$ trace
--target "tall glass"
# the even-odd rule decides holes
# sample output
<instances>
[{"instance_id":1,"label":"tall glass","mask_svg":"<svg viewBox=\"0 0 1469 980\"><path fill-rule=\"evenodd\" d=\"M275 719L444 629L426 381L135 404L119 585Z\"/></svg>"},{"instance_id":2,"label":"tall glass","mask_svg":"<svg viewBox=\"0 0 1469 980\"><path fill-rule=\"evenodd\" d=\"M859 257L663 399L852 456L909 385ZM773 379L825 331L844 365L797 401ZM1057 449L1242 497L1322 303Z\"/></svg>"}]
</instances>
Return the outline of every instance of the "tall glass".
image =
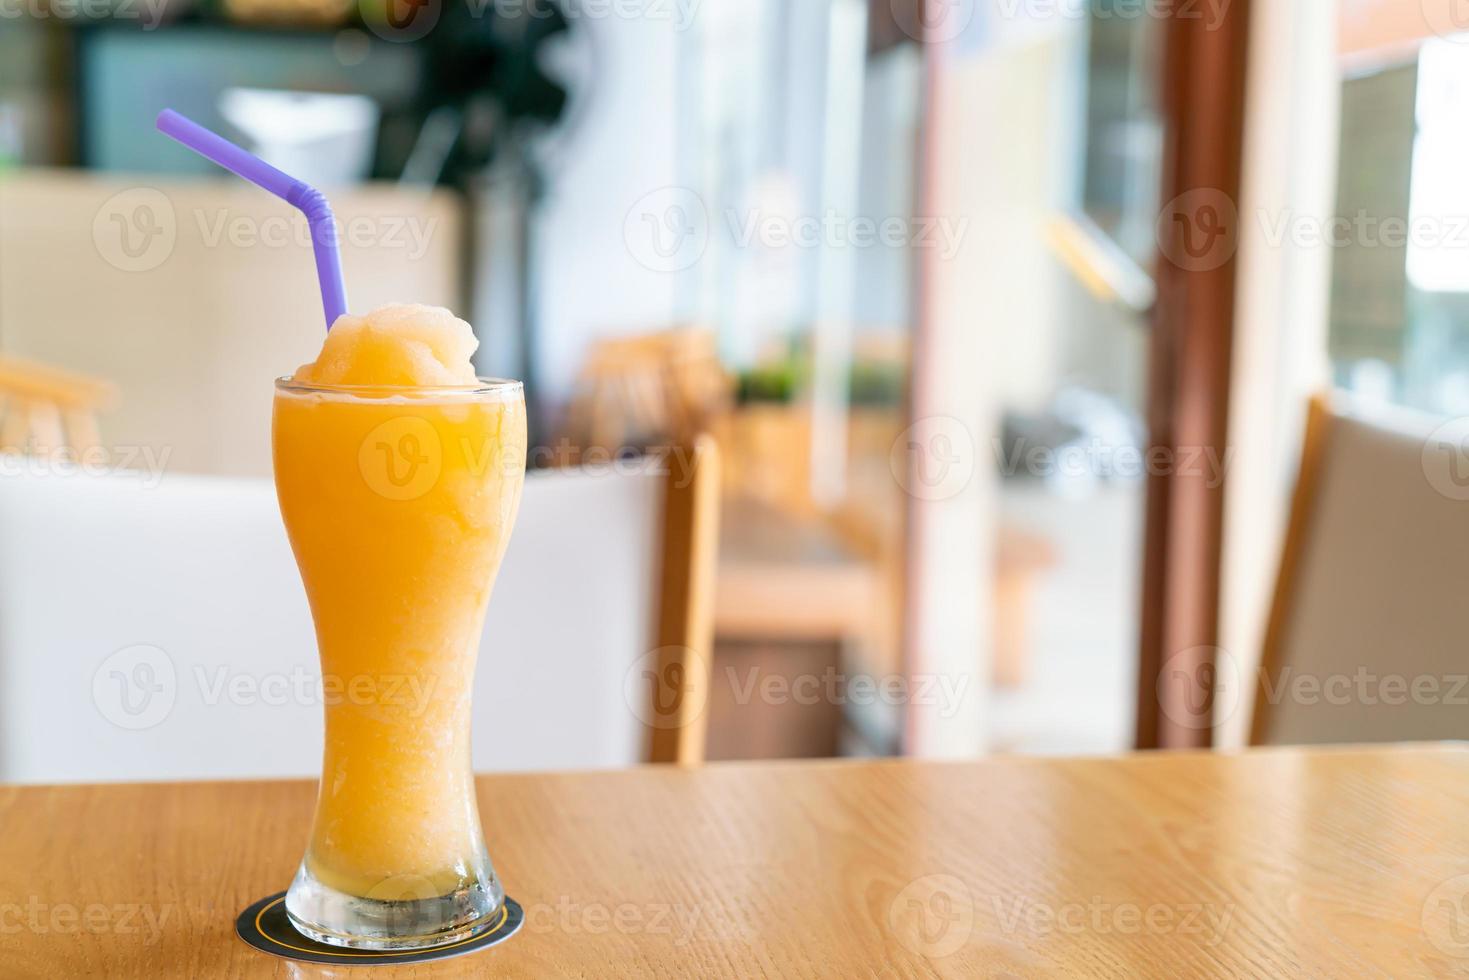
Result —
<instances>
[{"instance_id":1,"label":"tall glass","mask_svg":"<svg viewBox=\"0 0 1469 980\"><path fill-rule=\"evenodd\" d=\"M514 523L524 477L527 427L520 383L488 380L466 387L324 387L299 384L288 378L276 382L273 431L275 478L280 507L312 610L323 676L326 751L310 844L285 901L290 919L303 934L333 945L372 949L422 948L458 941L496 922L505 898L488 856L477 811L471 767L471 691L486 605Z\"/></svg>"}]
</instances>

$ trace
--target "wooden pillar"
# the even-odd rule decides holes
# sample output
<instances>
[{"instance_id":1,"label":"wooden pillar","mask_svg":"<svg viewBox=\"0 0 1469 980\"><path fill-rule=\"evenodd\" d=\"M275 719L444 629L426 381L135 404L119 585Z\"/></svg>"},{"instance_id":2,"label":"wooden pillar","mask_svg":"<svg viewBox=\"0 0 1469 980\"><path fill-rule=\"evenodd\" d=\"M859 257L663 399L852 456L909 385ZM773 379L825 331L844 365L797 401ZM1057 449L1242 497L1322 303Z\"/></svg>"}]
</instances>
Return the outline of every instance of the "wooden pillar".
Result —
<instances>
[{"instance_id":1,"label":"wooden pillar","mask_svg":"<svg viewBox=\"0 0 1469 980\"><path fill-rule=\"evenodd\" d=\"M1227 427L1243 138L1249 1L1233 0L1228 5L1175 3L1164 22L1163 93L1165 140L1157 273L1158 294L1150 348L1148 415L1151 462L1147 489L1136 745L1141 748L1202 748L1212 742L1212 698L1217 685L1213 649L1218 642L1224 488L1210 467L1197 464L1200 453L1227 462Z\"/></svg>"}]
</instances>

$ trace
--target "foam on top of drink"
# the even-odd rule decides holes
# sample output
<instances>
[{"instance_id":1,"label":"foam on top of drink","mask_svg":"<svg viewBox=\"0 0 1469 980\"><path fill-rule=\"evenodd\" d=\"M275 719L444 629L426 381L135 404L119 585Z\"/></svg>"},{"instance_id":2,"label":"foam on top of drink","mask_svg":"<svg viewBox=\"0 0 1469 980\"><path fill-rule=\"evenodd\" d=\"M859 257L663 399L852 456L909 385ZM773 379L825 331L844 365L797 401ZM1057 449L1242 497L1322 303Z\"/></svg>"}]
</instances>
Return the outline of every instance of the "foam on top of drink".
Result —
<instances>
[{"instance_id":1,"label":"foam on top of drink","mask_svg":"<svg viewBox=\"0 0 1469 980\"><path fill-rule=\"evenodd\" d=\"M301 366L293 377L302 384L339 386L412 386L473 385L477 378L470 359L478 344L469 324L442 307L413 304L388 304L363 316L343 315L333 323L317 361Z\"/></svg>"}]
</instances>

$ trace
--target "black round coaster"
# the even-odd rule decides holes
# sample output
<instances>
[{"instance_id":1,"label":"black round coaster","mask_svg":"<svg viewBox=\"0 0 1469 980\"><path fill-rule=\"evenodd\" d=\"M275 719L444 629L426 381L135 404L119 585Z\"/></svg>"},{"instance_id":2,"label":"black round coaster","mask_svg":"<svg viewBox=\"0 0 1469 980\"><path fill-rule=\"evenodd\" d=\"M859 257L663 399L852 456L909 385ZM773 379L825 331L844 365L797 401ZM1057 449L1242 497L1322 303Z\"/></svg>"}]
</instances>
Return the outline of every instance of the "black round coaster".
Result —
<instances>
[{"instance_id":1,"label":"black round coaster","mask_svg":"<svg viewBox=\"0 0 1469 980\"><path fill-rule=\"evenodd\" d=\"M507 939L519 929L525 918L520 904L507 896L498 918L481 932L455 943L423 950L378 951L343 948L320 943L299 933L289 921L284 902L286 892L282 892L257 901L244 910L236 920L237 935L252 947L267 953L304 962L338 964L350 962L354 965L390 965L422 962L458 956L494 945Z\"/></svg>"}]
</instances>

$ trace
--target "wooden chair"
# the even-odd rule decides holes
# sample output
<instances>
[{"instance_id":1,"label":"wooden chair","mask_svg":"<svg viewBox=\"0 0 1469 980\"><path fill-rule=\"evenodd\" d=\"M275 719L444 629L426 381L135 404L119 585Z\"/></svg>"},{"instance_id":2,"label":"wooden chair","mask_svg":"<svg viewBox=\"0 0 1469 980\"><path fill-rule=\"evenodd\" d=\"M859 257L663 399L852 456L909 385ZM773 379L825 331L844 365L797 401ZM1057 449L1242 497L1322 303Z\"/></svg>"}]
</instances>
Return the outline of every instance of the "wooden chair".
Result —
<instances>
[{"instance_id":1,"label":"wooden chair","mask_svg":"<svg viewBox=\"0 0 1469 980\"><path fill-rule=\"evenodd\" d=\"M99 445L97 411L113 398L113 385L90 377L54 368L34 361L0 355L0 451L22 451L49 452L62 449L84 452Z\"/></svg>"},{"instance_id":2,"label":"wooden chair","mask_svg":"<svg viewBox=\"0 0 1469 980\"><path fill-rule=\"evenodd\" d=\"M0 481L0 782L54 782L315 776L319 768L322 721L319 700L294 698L295 681L319 675L312 624L270 482L173 473L39 474L24 472ZM717 548L718 460L711 441L702 437L660 466L542 470L529 474L516 527L486 616L474 694L474 764L481 771L614 768L650 761L695 764L702 760L710 679L712 590ZM229 692L243 682L243 700Z\"/></svg>"},{"instance_id":3,"label":"wooden chair","mask_svg":"<svg viewBox=\"0 0 1469 980\"><path fill-rule=\"evenodd\" d=\"M712 674L714 581L718 559L720 459L712 438L701 436L621 475L603 467L539 471L530 475L517 524L489 606L475 694L476 765L501 770L624 766L644 762L694 765L703 762ZM494 719L519 718L518 726L541 743L532 754L505 751L506 731ZM585 651L584 658L569 657L564 651ZM507 735L518 746L520 732Z\"/></svg>"},{"instance_id":4,"label":"wooden chair","mask_svg":"<svg viewBox=\"0 0 1469 980\"><path fill-rule=\"evenodd\" d=\"M664 494L657 636L659 657L650 698L656 720L648 722L650 762L697 765L704 760L713 659L715 581L719 543L720 493L720 455L713 437L703 433L691 445L670 450Z\"/></svg>"},{"instance_id":5,"label":"wooden chair","mask_svg":"<svg viewBox=\"0 0 1469 980\"><path fill-rule=\"evenodd\" d=\"M719 360L714 332L695 328L682 328L653 333L599 340L589 352L578 377L561 435L578 451L597 449L617 454L626 448L667 443L689 446L727 408L731 383Z\"/></svg>"},{"instance_id":6,"label":"wooden chair","mask_svg":"<svg viewBox=\"0 0 1469 980\"><path fill-rule=\"evenodd\" d=\"M1433 422L1399 410L1375 411L1370 418L1318 396L1311 401L1301 463L1257 682L1251 737L1252 744L1355 743L1469 738L1469 660L1464 653L1464 614L1469 588L1469 486L1460 489L1454 467L1467 447L1435 439Z\"/></svg>"}]
</instances>

